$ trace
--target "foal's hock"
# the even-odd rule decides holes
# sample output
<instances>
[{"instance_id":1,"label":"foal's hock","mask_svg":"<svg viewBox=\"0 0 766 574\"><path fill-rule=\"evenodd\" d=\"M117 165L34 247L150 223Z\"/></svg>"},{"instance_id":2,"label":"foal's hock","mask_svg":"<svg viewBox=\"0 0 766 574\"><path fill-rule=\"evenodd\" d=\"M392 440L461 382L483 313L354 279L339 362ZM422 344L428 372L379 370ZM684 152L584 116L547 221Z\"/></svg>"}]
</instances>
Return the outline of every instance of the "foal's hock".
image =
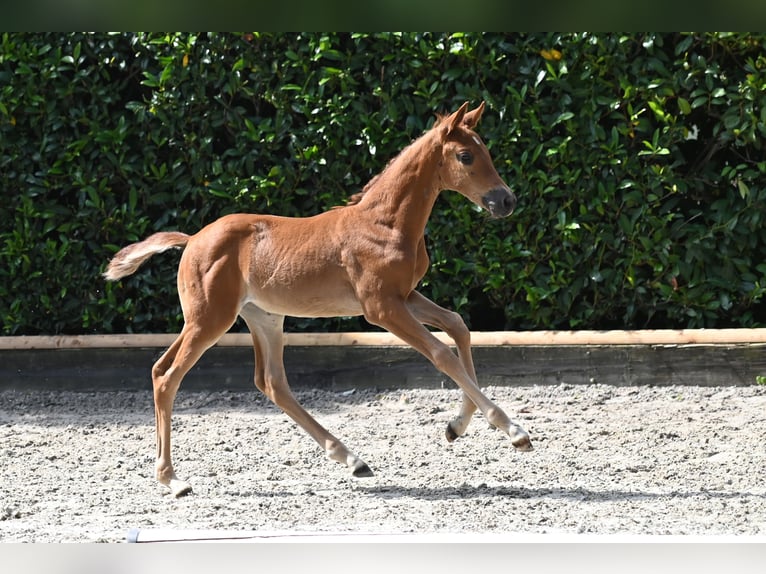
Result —
<instances>
[{"instance_id":1,"label":"foal's hock","mask_svg":"<svg viewBox=\"0 0 766 574\"><path fill-rule=\"evenodd\" d=\"M184 249L178 268L177 285L185 322L180 334L152 368L157 438L156 478L177 496L190 492L191 486L176 476L171 460L171 417L174 400L182 379L200 357L242 316L252 335L255 358L255 385L317 441L331 459L346 464L358 478L373 475L367 464L324 428L296 400L288 386L283 363L283 322L285 316L320 317L363 315L367 321L388 330L419 351L464 391L460 413L447 425L446 436L450 442L463 434L477 407L491 424L506 432L517 450L532 450L528 434L480 391L471 354L469 331L458 314L444 309L414 290L430 266L423 236L427 221L440 191L455 190L496 217L511 215L517 199L495 170L488 150L474 129L484 110L484 104L469 112L467 102L451 115L439 117L432 128L397 155L380 174L373 178L348 204L311 217L291 218L267 215L237 214L222 217L193 235L176 232L160 232L118 251L103 274L110 281L130 275L153 254L172 248ZM454 340L457 354L431 334L425 324L443 331Z\"/></svg>"}]
</instances>

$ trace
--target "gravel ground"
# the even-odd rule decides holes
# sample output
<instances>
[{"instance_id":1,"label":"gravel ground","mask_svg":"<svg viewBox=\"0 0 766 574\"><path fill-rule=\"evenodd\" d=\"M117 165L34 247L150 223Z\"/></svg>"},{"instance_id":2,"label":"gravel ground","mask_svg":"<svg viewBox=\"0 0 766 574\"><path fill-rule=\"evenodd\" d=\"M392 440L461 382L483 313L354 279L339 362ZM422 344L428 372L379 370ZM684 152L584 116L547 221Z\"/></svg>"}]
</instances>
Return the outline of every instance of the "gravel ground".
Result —
<instances>
[{"instance_id":1,"label":"gravel ground","mask_svg":"<svg viewBox=\"0 0 766 574\"><path fill-rule=\"evenodd\" d=\"M478 413L465 436L450 445L444 438L445 423L457 412L461 395L455 390L346 391L297 390L296 394L306 408L372 467L374 478L352 479L346 468L324 458L317 444L257 392L179 392L174 417L174 462L179 476L192 482L194 493L176 500L153 481L154 426L150 392L104 392L0 391L0 540L31 542L123 542L130 528L221 529L270 531L400 533L482 533L766 535L766 387L632 387L564 386L488 387L485 392L530 433L536 450L526 453L515 452L505 434L492 430Z\"/></svg>"}]
</instances>

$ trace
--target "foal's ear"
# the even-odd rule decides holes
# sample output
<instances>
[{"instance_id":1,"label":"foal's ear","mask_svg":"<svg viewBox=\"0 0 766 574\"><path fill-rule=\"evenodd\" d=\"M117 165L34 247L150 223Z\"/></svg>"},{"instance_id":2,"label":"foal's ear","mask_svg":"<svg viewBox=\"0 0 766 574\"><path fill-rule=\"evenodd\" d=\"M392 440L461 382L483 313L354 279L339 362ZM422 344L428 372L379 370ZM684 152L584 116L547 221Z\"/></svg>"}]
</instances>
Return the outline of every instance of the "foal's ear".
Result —
<instances>
[{"instance_id":1,"label":"foal's ear","mask_svg":"<svg viewBox=\"0 0 766 574\"><path fill-rule=\"evenodd\" d=\"M473 129L478 123L481 117L485 107L485 103L483 100L480 105L475 109L469 112L465 113L463 120L463 124L470 129Z\"/></svg>"},{"instance_id":2,"label":"foal's ear","mask_svg":"<svg viewBox=\"0 0 766 574\"><path fill-rule=\"evenodd\" d=\"M448 118L446 123L447 125L446 133L448 134L452 132L454 128L461 124L472 130L477 124L480 119L485 107L485 103L483 100L480 105L475 109L469 112L467 110L468 106L468 102L466 102L455 112Z\"/></svg>"},{"instance_id":3,"label":"foal's ear","mask_svg":"<svg viewBox=\"0 0 766 574\"><path fill-rule=\"evenodd\" d=\"M447 118L446 125L446 135L450 134L464 119L468 106L468 102L465 102L461 107Z\"/></svg>"}]
</instances>

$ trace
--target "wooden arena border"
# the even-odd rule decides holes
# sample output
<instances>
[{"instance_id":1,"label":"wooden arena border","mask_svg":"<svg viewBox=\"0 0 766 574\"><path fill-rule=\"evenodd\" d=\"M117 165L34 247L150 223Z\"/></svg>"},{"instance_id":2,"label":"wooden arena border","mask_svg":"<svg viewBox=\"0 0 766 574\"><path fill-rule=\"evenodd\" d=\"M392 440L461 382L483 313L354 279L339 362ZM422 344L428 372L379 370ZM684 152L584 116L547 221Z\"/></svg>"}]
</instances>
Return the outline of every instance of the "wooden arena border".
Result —
<instances>
[{"instance_id":1,"label":"wooden arena border","mask_svg":"<svg viewBox=\"0 0 766 574\"><path fill-rule=\"evenodd\" d=\"M766 328L756 329L688 329L684 330L524 331L472 332L472 342L474 346L516 346L609 345L645 345L736 344L766 343ZM177 334L119 334L115 335L35 336L0 337L0 350L163 347L167 347L175 338ZM344 333L286 333L286 346L374 346L387 347L406 346L398 337L386 332L348 332ZM231 347L252 347L250 335L246 333L227 333L216 346ZM435 333L442 341L450 341L443 333Z\"/></svg>"},{"instance_id":2,"label":"wooden arena border","mask_svg":"<svg viewBox=\"0 0 766 574\"><path fill-rule=\"evenodd\" d=\"M686 330L473 332L474 357L481 385L579 384L598 383L625 385L748 385L762 382L766 372L766 329L690 329ZM0 337L0 388L103 390L150 388L149 374L152 364L176 336L172 334L39 336ZM285 365L293 388L303 386L343 390L368 386L379 388L413 387L430 388L454 386L423 357L387 332L357 332L353 333L290 333L286 334ZM184 388L203 389L252 389L253 354L249 334L229 333L207 352L185 379Z\"/></svg>"}]
</instances>

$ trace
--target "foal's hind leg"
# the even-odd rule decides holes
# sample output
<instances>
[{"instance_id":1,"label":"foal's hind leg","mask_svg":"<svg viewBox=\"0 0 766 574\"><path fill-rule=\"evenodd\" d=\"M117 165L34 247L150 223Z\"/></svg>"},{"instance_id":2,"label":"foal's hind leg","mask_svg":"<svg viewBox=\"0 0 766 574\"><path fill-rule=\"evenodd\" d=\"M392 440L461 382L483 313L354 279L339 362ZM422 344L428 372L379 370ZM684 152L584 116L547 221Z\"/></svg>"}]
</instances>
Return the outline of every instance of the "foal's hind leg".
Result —
<instances>
[{"instance_id":1,"label":"foal's hind leg","mask_svg":"<svg viewBox=\"0 0 766 574\"><path fill-rule=\"evenodd\" d=\"M355 477L366 477L374 475L368 465L314 419L296 400L289 387L283 363L283 325L284 317L268 313L251 304L244 307L240 312L252 334L255 354L255 384L272 402L280 408L313 438L323 448L330 459L348 465Z\"/></svg>"},{"instance_id":2,"label":"foal's hind leg","mask_svg":"<svg viewBox=\"0 0 766 574\"><path fill-rule=\"evenodd\" d=\"M191 491L191 486L177 477L172 464L171 455L171 423L173 404L179 387L183 378L211 343L199 337L199 333L185 325L179 336L153 366L152 373L155 409L157 452L157 456L155 468L157 480L169 488L174 496L181 496Z\"/></svg>"},{"instance_id":3,"label":"foal's hind leg","mask_svg":"<svg viewBox=\"0 0 766 574\"><path fill-rule=\"evenodd\" d=\"M459 314L445 309L437 305L416 291L413 291L407 299L407 305L416 319L422 323L436 328L446 333L455 343L460 361L469 377L478 385L478 381L472 357L470 336L470 332ZM463 434L477 408L475 404L464 391L462 397L462 404L458 415L447 424L446 437L450 443Z\"/></svg>"}]
</instances>

